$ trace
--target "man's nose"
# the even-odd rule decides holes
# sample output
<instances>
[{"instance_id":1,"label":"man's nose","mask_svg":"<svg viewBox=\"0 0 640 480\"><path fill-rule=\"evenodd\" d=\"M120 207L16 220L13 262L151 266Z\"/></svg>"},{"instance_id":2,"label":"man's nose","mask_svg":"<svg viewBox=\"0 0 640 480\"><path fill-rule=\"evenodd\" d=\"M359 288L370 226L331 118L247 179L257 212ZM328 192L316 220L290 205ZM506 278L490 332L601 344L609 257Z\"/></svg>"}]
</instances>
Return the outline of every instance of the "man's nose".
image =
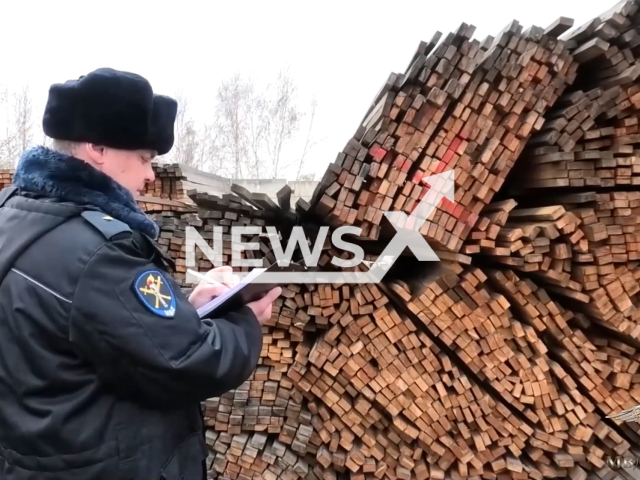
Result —
<instances>
[{"instance_id":1,"label":"man's nose","mask_svg":"<svg viewBox=\"0 0 640 480\"><path fill-rule=\"evenodd\" d=\"M149 165L149 168L147 172L146 179L146 183L151 183L155 181L155 173L152 165Z\"/></svg>"}]
</instances>

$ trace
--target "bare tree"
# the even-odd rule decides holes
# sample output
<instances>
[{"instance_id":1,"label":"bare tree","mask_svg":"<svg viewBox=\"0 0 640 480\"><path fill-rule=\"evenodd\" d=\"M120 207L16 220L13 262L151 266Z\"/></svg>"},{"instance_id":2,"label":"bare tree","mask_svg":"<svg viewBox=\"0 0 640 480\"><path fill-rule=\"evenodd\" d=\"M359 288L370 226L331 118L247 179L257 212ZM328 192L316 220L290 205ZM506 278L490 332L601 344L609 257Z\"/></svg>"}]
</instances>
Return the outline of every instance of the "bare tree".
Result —
<instances>
[{"instance_id":1,"label":"bare tree","mask_svg":"<svg viewBox=\"0 0 640 480\"><path fill-rule=\"evenodd\" d=\"M176 120L174 149L168 154L157 159L162 162L175 162L214 172L231 178L247 178L284 177L287 170L292 167L296 179L306 178L304 170L309 152L318 143L313 134L317 103L313 102L308 113L299 105L295 83L287 70L283 70L266 89L257 89L253 81L236 74L224 81L218 89L216 101L212 108L212 119L200 125L193 116L186 96L181 91L175 97L179 103ZM32 98L28 86L14 91L0 84L0 168L13 168L21 153L34 144L36 137L42 145L49 145L51 140L39 129L34 127ZM297 150L297 136L303 123L307 119L308 125L302 153L294 156L293 144Z\"/></svg>"},{"instance_id":2,"label":"bare tree","mask_svg":"<svg viewBox=\"0 0 640 480\"><path fill-rule=\"evenodd\" d=\"M2 127L2 136L0 136L0 168L13 168L18 158L22 152L32 146L34 138L33 123L33 107L29 87L26 86L17 91L11 93L6 86L0 89L0 124Z\"/></svg>"},{"instance_id":3,"label":"bare tree","mask_svg":"<svg viewBox=\"0 0 640 480\"><path fill-rule=\"evenodd\" d=\"M250 152L250 157L248 160L248 176L254 178L262 178L263 174L267 167L262 149L268 132L267 111L266 113L267 104L261 96L252 95L250 110L247 117L248 127L247 133Z\"/></svg>"},{"instance_id":4,"label":"bare tree","mask_svg":"<svg viewBox=\"0 0 640 480\"><path fill-rule=\"evenodd\" d=\"M223 156L222 168L229 171L234 178L243 178L247 161L251 151L251 145L249 133L251 124L251 118L255 111L255 96L252 82L243 80L238 73L223 82L218 89L216 112L217 135L219 142L220 152Z\"/></svg>"},{"instance_id":5,"label":"bare tree","mask_svg":"<svg viewBox=\"0 0 640 480\"><path fill-rule=\"evenodd\" d=\"M279 178L288 168L295 166L299 176L302 168L297 165L315 144L312 133L315 114L315 103L312 107L308 136L305 146L302 159L294 158L289 154L289 150L300 128L301 122L305 115L298 102L295 83L287 70L281 70L273 83L269 84L265 90L257 90L252 80L243 78L237 74L222 83L218 91L217 117L218 151L223 158L222 164L232 166L230 173L235 178Z\"/></svg>"},{"instance_id":6,"label":"bare tree","mask_svg":"<svg viewBox=\"0 0 640 480\"><path fill-rule=\"evenodd\" d=\"M313 181L315 177L315 173L308 173L306 174L301 175L295 180L302 181Z\"/></svg>"},{"instance_id":7,"label":"bare tree","mask_svg":"<svg viewBox=\"0 0 640 480\"><path fill-rule=\"evenodd\" d=\"M20 152L22 152L33 145L34 132L33 131L33 107L29 87L28 85L23 87L20 91L14 93L14 120L17 146Z\"/></svg>"},{"instance_id":8,"label":"bare tree","mask_svg":"<svg viewBox=\"0 0 640 480\"><path fill-rule=\"evenodd\" d=\"M12 159L13 154L14 136L11 111L9 89L5 86L0 89L0 127L2 127L2 136L0 136L0 168L9 168L15 159Z\"/></svg>"},{"instance_id":9,"label":"bare tree","mask_svg":"<svg viewBox=\"0 0 640 480\"><path fill-rule=\"evenodd\" d=\"M218 137L218 130L215 123L205 124L198 134L200 139L197 154L197 162L193 165L205 171L220 172L225 169L222 167L223 159L220 151Z\"/></svg>"},{"instance_id":10,"label":"bare tree","mask_svg":"<svg viewBox=\"0 0 640 480\"><path fill-rule=\"evenodd\" d=\"M217 91L216 102L212 109L211 121L199 126L191 115L186 96L180 93L175 96L179 104L175 126L175 141L173 151L158 159L188 165L232 178L276 178L283 175L286 170L293 166L298 178L303 174L303 164L310 150L318 143L313 135L314 124L317 102L312 102L306 140L301 157L292 157L289 147L293 144L303 119L307 116L298 103L296 85L287 70L280 72L276 80L263 90L257 89L252 79L243 77L236 73L222 82Z\"/></svg>"},{"instance_id":11,"label":"bare tree","mask_svg":"<svg viewBox=\"0 0 640 480\"><path fill-rule=\"evenodd\" d=\"M308 129L302 153L298 161L298 167L296 176L296 180L301 180L312 181L316 174L302 174L303 168L305 165L306 157L313 148L327 138L315 139L314 134L314 126L317 104L317 99L314 97L311 102Z\"/></svg>"},{"instance_id":12,"label":"bare tree","mask_svg":"<svg viewBox=\"0 0 640 480\"><path fill-rule=\"evenodd\" d=\"M215 123L198 126L190 111L188 99L181 91L174 95L178 105L174 129L174 145L171 151L167 154L157 157L158 161L164 163L178 163L203 170L218 170L220 157L217 151L218 147L217 136L217 128Z\"/></svg>"},{"instance_id":13,"label":"bare tree","mask_svg":"<svg viewBox=\"0 0 640 480\"><path fill-rule=\"evenodd\" d=\"M200 167L199 163L200 157L198 154L200 147L200 136L196 129L195 123L188 110L188 102L186 97L180 91L176 96L178 107L174 129L175 135L174 147L170 157L172 161L190 166Z\"/></svg>"},{"instance_id":14,"label":"bare tree","mask_svg":"<svg viewBox=\"0 0 640 480\"><path fill-rule=\"evenodd\" d=\"M266 139L266 149L270 157L272 169L272 177L276 179L281 169L282 153L284 148L298 130L300 122L301 113L296 103L296 87L287 70L279 71L276 83L268 87L266 94L266 111L268 118L265 119Z\"/></svg>"}]
</instances>

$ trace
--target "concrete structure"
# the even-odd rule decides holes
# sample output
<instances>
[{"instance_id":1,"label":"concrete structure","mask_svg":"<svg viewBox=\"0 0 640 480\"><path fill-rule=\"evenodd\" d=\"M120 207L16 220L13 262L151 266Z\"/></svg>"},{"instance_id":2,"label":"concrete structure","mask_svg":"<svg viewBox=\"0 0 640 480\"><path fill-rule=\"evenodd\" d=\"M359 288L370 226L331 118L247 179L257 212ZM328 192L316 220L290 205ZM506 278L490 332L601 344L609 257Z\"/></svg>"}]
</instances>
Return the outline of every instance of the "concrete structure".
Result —
<instances>
[{"instance_id":1,"label":"concrete structure","mask_svg":"<svg viewBox=\"0 0 640 480\"><path fill-rule=\"evenodd\" d=\"M268 195L277 202L276 194L284 185L289 185L292 190L292 205L296 203L299 198L309 201L316 186L320 182L314 181L289 181L282 179L275 179L271 180L265 179L238 179L236 180L230 180L230 184L235 183L244 187L253 192L264 193Z\"/></svg>"},{"instance_id":2,"label":"concrete structure","mask_svg":"<svg viewBox=\"0 0 640 480\"><path fill-rule=\"evenodd\" d=\"M316 186L320 182L314 181L288 181L284 179L231 179L183 165L178 166L186 178L183 182L188 189L193 189L219 196L223 194L231 193L231 184L237 184L247 189L252 192L268 194L277 204L276 193L286 185L290 185L292 192L291 202L292 206L296 203L299 198L309 201ZM162 167L170 167L170 165L159 165Z\"/></svg>"}]
</instances>

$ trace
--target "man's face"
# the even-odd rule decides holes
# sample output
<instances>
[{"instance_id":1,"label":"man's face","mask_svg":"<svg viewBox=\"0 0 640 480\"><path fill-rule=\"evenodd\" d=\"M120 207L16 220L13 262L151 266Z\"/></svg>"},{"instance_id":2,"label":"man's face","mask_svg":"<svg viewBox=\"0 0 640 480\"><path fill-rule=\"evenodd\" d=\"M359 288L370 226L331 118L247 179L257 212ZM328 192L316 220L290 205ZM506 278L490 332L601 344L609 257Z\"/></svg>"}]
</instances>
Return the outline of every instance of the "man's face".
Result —
<instances>
[{"instance_id":1,"label":"man's face","mask_svg":"<svg viewBox=\"0 0 640 480\"><path fill-rule=\"evenodd\" d=\"M131 192L134 196L143 195L145 191L146 184L155 181L152 163L157 153L149 150L136 150L132 151L101 147L93 147L91 156L99 170L108 175L125 188Z\"/></svg>"}]
</instances>

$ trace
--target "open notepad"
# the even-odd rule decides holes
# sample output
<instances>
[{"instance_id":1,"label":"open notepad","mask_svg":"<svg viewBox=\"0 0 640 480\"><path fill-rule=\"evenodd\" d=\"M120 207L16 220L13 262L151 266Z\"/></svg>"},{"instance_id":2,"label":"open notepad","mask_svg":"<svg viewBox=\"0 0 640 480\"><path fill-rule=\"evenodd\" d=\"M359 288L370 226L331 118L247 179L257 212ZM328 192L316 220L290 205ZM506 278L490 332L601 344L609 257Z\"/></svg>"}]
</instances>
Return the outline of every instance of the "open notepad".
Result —
<instances>
[{"instance_id":1,"label":"open notepad","mask_svg":"<svg viewBox=\"0 0 640 480\"><path fill-rule=\"evenodd\" d=\"M260 299L276 286L275 284L251 283L263 273L269 269L265 268L255 268L234 287L201 307L197 311L201 318L206 318L215 315L238 309L247 304Z\"/></svg>"}]
</instances>

